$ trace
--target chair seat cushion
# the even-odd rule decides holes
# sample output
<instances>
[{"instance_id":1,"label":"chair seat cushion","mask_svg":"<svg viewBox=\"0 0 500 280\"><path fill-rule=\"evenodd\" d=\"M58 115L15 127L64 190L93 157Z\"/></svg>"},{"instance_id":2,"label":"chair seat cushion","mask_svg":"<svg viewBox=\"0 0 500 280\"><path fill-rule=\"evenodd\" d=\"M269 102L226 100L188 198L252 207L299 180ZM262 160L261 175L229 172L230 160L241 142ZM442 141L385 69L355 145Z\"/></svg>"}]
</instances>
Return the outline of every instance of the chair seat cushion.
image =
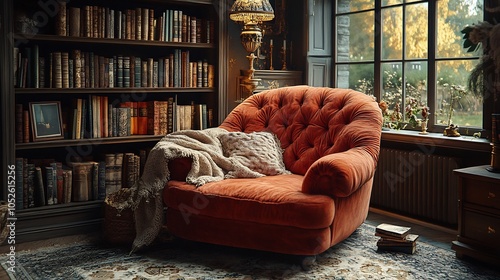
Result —
<instances>
[{"instance_id":1,"label":"chair seat cushion","mask_svg":"<svg viewBox=\"0 0 500 280\"><path fill-rule=\"evenodd\" d=\"M335 204L333 199L327 196L306 194L301 192L303 176L294 174L268 176L257 178L226 179L221 181L208 183L197 188L185 182L170 180L162 193L165 206L181 211L185 223L189 223L191 215L200 215L229 220L250 222L262 224L278 225L309 229L319 229L329 227L332 223L335 212Z\"/></svg>"}]
</instances>

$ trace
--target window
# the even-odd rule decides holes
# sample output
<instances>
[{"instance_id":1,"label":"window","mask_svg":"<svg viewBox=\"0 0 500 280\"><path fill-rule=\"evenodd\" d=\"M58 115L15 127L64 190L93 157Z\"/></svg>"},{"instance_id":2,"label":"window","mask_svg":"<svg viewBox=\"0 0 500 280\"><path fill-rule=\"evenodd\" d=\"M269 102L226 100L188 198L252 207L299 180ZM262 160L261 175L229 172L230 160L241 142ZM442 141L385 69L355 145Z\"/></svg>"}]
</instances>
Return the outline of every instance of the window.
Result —
<instances>
[{"instance_id":1,"label":"window","mask_svg":"<svg viewBox=\"0 0 500 280\"><path fill-rule=\"evenodd\" d=\"M482 129L483 101L479 98L467 92L466 87L469 72L478 62L478 55L482 52L469 53L464 49L461 31L464 27L483 20L483 0L464 1L457 0L424 1L410 0L337 0L335 8L335 86L354 89L375 96L378 101L384 101L388 107L385 118L387 127L411 129L417 124L408 112L412 112L421 119L419 108L430 107L429 131L441 132L450 122L464 128L464 133L469 134Z\"/></svg>"}]
</instances>

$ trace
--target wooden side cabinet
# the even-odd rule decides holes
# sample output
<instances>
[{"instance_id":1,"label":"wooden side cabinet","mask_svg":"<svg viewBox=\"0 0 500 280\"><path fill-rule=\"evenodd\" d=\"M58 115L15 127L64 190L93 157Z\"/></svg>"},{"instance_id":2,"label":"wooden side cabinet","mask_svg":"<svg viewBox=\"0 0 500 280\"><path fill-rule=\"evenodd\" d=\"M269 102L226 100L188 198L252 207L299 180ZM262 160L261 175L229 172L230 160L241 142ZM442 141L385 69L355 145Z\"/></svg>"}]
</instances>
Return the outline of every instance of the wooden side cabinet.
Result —
<instances>
[{"instance_id":1,"label":"wooden side cabinet","mask_svg":"<svg viewBox=\"0 0 500 280\"><path fill-rule=\"evenodd\" d=\"M452 249L456 251L456 256L460 258L467 256L486 262L493 264L500 264L500 173L493 173L486 170L486 165L453 170L459 179L458 192L458 231L457 240L452 242Z\"/></svg>"}]
</instances>

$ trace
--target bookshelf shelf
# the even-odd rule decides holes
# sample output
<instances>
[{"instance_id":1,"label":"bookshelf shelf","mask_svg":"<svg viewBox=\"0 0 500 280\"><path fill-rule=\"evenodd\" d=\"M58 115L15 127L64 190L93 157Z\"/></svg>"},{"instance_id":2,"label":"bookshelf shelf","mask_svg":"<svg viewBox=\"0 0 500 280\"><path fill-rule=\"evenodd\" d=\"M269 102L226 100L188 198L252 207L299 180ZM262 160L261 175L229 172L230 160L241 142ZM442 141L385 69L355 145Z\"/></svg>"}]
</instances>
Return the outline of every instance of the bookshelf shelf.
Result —
<instances>
[{"instance_id":1,"label":"bookshelf shelf","mask_svg":"<svg viewBox=\"0 0 500 280\"><path fill-rule=\"evenodd\" d=\"M16 88L15 91L16 95L33 94L43 95L48 94L116 94L131 93L129 94L138 93L158 94L169 93L183 94L190 93L214 93L216 88L204 87L173 87L151 88L145 88L141 87L135 88L125 88L69 88L65 89L57 88Z\"/></svg>"},{"instance_id":2,"label":"bookshelf shelf","mask_svg":"<svg viewBox=\"0 0 500 280\"><path fill-rule=\"evenodd\" d=\"M197 49L195 48L204 49L211 49L215 48L215 44L211 43L201 43L179 42L170 42L150 40L117 39L111 38L100 38L78 37L51 35L39 34L14 34L14 40L29 40L33 42L62 43L68 43L81 44L81 43L97 45L111 45L132 46L155 47L161 47L188 48Z\"/></svg>"},{"instance_id":3,"label":"bookshelf shelf","mask_svg":"<svg viewBox=\"0 0 500 280\"><path fill-rule=\"evenodd\" d=\"M39 207L18 210L17 215L18 218L22 218L26 216L33 216L35 213L40 216L45 215L50 215L59 214L63 211L72 211L70 212L84 211L89 208L101 208L102 206L103 200L93 200L95 201L79 202L72 202L64 204L50 205Z\"/></svg>"},{"instance_id":4,"label":"bookshelf shelf","mask_svg":"<svg viewBox=\"0 0 500 280\"><path fill-rule=\"evenodd\" d=\"M16 144L16 150L24 150L37 149L52 148L70 146L100 145L107 145L129 143L133 143L154 142L158 141L164 136L152 135L136 135L138 136L115 137L102 138L90 139L82 139L78 140L74 139L56 140L41 142L19 143Z\"/></svg>"},{"instance_id":5,"label":"bookshelf shelf","mask_svg":"<svg viewBox=\"0 0 500 280\"><path fill-rule=\"evenodd\" d=\"M73 202L65 204L46 206L20 210L16 212L18 220L16 224L16 243L21 243L26 241L37 240L45 238L52 238L75 234L82 234L99 230L102 223L101 213L103 212L103 200L96 200L85 202Z\"/></svg>"}]
</instances>

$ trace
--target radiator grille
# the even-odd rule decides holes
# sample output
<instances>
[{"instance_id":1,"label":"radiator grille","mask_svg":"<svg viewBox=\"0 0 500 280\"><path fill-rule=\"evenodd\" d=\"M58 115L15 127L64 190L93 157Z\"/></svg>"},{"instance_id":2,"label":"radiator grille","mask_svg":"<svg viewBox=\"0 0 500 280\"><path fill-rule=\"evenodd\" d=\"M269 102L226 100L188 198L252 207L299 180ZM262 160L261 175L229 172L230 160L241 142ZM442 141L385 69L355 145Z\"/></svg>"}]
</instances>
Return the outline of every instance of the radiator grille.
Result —
<instances>
[{"instance_id":1,"label":"radiator grille","mask_svg":"<svg viewBox=\"0 0 500 280\"><path fill-rule=\"evenodd\" d=\"M382 148L380 154L377 170L375 174L371 202L371 206L382 209L392 211L415 218L446 226L455 226L457 222L457 179L452 170L460 167L459 160L455 158L436 155L429 155L419 152L398 150Z\"/></svg>"}]
</instances>

